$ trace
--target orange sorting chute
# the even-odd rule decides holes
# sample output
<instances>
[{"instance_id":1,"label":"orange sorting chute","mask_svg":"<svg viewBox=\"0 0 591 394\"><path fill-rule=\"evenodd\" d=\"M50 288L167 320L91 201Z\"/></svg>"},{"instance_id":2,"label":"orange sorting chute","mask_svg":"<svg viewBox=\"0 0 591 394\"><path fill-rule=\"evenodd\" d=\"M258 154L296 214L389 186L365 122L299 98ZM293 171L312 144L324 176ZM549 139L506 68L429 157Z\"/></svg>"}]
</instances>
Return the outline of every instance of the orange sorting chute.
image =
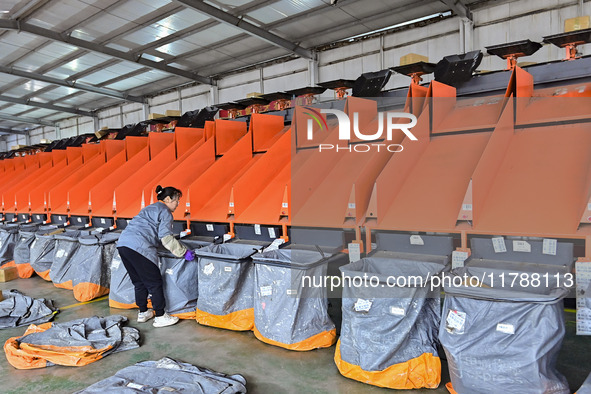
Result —
<instances>
[{"instance_id":1,"label":"orange sorting chute","mask_svg":"<svg viewBox=\"0 0 591 394\"><path fill-rule=\"evenodd\" d=\"M196 314L195 312L197 322L204 325L238 331L249 331L253 329L254 325L254 308L250 308L248 309L242 310L230 313L226 315L215 315L196 309Z\"/></svg>"},{"instance_id":2,"label":"orange sorting chute","mask_svg":"<svg viewBox=\"0 0 591 394\"><path fill-rule=\"evenodd\" d=\"M396 389L437 388L441 379L441 363L439 358L430 353L425 353L420 356L405 362L393 365L381 371L365 371L358 366L346 362L341 359L340 348L340 339L336 347L335 357L334 359L338 369L342 375L351 379L381 387Z\"/></svg>"},{"instance_id":3,"label":"orange sorting chute","mask_svg":"<svg viewBox=\"0 0 591 394\"><path fill-rule=\"evenodd\" d=\"M307 351L322 348L330 347L336 342L336 329L322 332L307 339L293 344L286 344L264 337L254 326L253 330L256 338L263 342L290 350L299 351Z\"/></svg>"}]
</instances>

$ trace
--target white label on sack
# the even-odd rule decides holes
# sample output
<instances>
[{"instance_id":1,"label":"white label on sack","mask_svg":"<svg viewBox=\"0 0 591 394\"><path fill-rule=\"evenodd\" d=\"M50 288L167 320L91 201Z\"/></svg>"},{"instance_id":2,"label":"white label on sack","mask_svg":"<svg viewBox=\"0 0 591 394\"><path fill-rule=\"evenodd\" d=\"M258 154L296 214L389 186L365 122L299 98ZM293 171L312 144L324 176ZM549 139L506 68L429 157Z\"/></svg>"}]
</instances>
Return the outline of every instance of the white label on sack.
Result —
<instances>
[{"instance_id":1,"label":"white label on sack","mask_svg":"<svg viewBox=\"0 0 591 394\"><path fill-rule=\"evenodd\" d=\"M272 286L261 286L260 288L261 296L271 296L272 294Z\"/></svg>"},{"instance_id":2,"label":"white label on sack","mask_svg":"<svg viewBox=\"0 0 591 394\"><path fill-rule=\"evenodd\" d=\"M452 254L452 269L464 267L464 263L465 261L468 257L468 252L460 251L453 251Z\"/></svg>"},{"instance_id":3,"label":"white label on sack","mask_svg":"<svg viewBox=\"0 0 591 394\"><path fill-rule=\"evenodd\" d=\"M372 301L368 300L361 299L357 299L357 300L354 305L354 307L355 311L360 312L367 312L370 310L373 303Z\"/></svg>"},{"instance_id":4,"label":"white label on sack","mask_svg":"<svg viewBox=\"0 0 591 394\"><path fill-rule=\"evenodd\" d=\"M61 258L65 256L66 254L65 250L63 249L58 249L57 253L56 251L56 256L57 258Z\"/></svg>"},{"instance_id":5,"label":"white label on sack","mask_svg":"<svg viewBox=\"0 0 591 394\"><path fill-rule=\"evenodd\" d=\"M531 246L528 242L524 241L514 240L513 243L513 251L518 252L523 252L530 253L531 251Z\"/></svg>"},{"instance_id":6,"label":"white label on sack","mask_svg":"<svg viewBox=\"0 0 591 394\"><path fill-rule=\"evenodd\" d=\"M503 333L512 335L515 334L514 326L511 324L502 323L498 323L497 326L496 331L502 332Z\"/></svg>"},{"instance_id":7,"label":"white label on sack","mask_svg":"<svg viewBox=\"0 0 591 394\"><path fill-rule=\"evenodd\" d=\"M287 295L297 295L297 290L287 289L286 292Z\"/></svg>"},{"instance_id":8,"label":"white label on sack","mask_svg":"<svg viewBox=\"0 0 591 394\"><path fill-rule=\"evenodd\" d=\"M230 267L224 267L224 271L227 272L231 272L232 270L232 268Z\"/></svg>"},{"instance_id":9,"label":"white label on sack","mask_svg":"<svg viewBox=\"0 0 591 394\"><path fill-rule=\"evenodd\" d=\"M59 215L58 220L62 221L64 219L62 218L64 217L60 216Z\"/></svg>"},{"instance_id":10,"label":"white label on sack","mask_svg":"<svg viewBox=\"0 0 591 394\"><path fill-rule=\"evenodd\" d=\"M174 274L174 270L170 268L168 269L167 270L166 268L165 273L169 275L173 275Z\"/></svg>"},{"instance_id":11,"label":"white label on sack","mask_svg":"<svg viewBox=\"0 0 591 394\"><path fill-rule=\"evenodd\" d=\"M555 256L557 252L557 240L555 239L544 239L543 242L543 254L549 255L553 255Z\"/></svg>"},{"instance_id":12,"label":"white label on sack","mask_svg":"<svg viewBox=\"0 0 591 394\"><path fill-rule=\"evenodd\" d=\"M36 219L38 220L41 219L40 215L36 215Z\"/></svg>"},{"instance_id":13,"label":"white label on sack","mask_svg":"<svg viewBox=\"0 0 591 394\"><path fill-rule=\"evenodd\" d=\"M204 274L207 275L211 275L213 273L214 269L214 267L213 263L208 263L203 269Z\"/></svg>"},{"instance_id":14,"label":"white label on sack","mask_svg":"<svg viewBox=\"0 0 591 394\"><path fill-rule=\"evenodd\" d=\"M268 228L269 237L273 239L275 239L276 238L275 229L273 228Z\"/></svg>"},{"instance_id":15,"label":"white label on sack","mask_svg":"<svg viewBox=\"0 0 591 394\"><path fill-rule=\"evenodd\" d=\"M186 237L189 234L188 230L186 230L181 232L180 231L179 237L182 238Z\"/></svg>"},{"instance_id":16,"label":"white label on sack","mask_svg":"<svg viewBox=\"0 0 591 394\"><path fill-rule=\"evenodd\" d=\"M103 218L100 219L101 224L106 224L106 220Z\"/></svg>"},{"instance_id":17,"label":"white label on sack","mask_svg":"<svg viewBox=\"0 0 591 394\"><path fill-rule=\"evenodd\" d=\"M111 266L111 270L116 270L120 267L121 261L119 258L114 258L112 261Z\"/></svg>"},{"instance_id":18,"label":"white label on sack","mask_svg":"<svg viewBox=\"0 0 591 394\"><path fill-rule=\"evenodd\" d=\"M390 314L397 316L405 316L405 309L400 307L391 306L390 309Z\"/></svg>"},{"instance_id":19,"label":"white label on sack","mask_svg":"<svg viewBox=\"0 0 591 394\"><path fill-rule=\"evenodd\" d=\"M356 204L354 203L348 203L348 209L354 209L356 208Z\"/></svg>"},{"instance_id":20,"label":"white label on sack","mask_svg":"<svg viewBox=\"0 0 591 394\"><path fill-rule=\"evenodd\" d=\"M505 243L503 237L494 237L496 238L492 238L492 242L495 253L503 253L507 251Z\"/></svg>"},{"instance_id":21,"label":"white label on sack","mask_svg":"<svg viewBox=\"0 0 591 394\"><path fill-rule=\"evenodd\" d=\"M206 226L206 230L210 232L213 232L214 230L214 225L212 224L207 224Z\"/></svg>"},{"instance_id":22,"label":"white label on sack","mask_svg":"<svg viewBox=\"0 0 591 394\"><path fill-rule=\"evenodd\" d=\"M224 243L230 240L233 237L229 234L223 234L223 238L222 238Z\"/></svg>"},{"instance_id":23,"label":"white label on sack","mask_svg":"<svg viewBox=\"0 0 591 394\"><path fill-rule=\"evenodd\" d=\"M358 243L348 243L349 260L351 263L360 260L361 256L360 248L360 244Z\"/></svg>"},{"instance_id":24,"label":"white label on sack","mask_svg":"<svg viewBox=\"0 0 591 394\"><path fill-rule=\"evenodd\" d=\"M132 389L142 390L141 389L145 386L136 383L130 382L129 381L126 386Z\"/></svg>"},{"instance_id":25,"label":"white label on sack","mask_svg":"<svg viewBox=\"0 0 591 394\"><path fill-rule=\"evenodd\" d=\"M449 310L446 320L446 329L449 331L453 331L462 334L466 318L466 313L455 310Z\"/></svg>"},{"instance_id":26,"label":"white label on sack","mask_svg":"<svg viewBox=\"0 0 591 394\"><path fill-rule=\"evenodd\" d=\"M462 210L467 211L472 211L473 209L472 204L462 204Z\"/></svg>"},{"instance_id":27,"label":"white label on sack","mask_svg":"<svg viewBox=\"0 0 591 394\"><path fill-rule=\"evenodd\" d=\"M424 245L424 242L420 235L411 235L410 238L410 244L413 245Z\"/></svg>"},{"instance_id":28,"label":"white label on sack","mask_svg":"<svg viewBox=\"0 0 591 394\"><path fill-rule=\"evenodd\" d=\"M259 224L255 224L254 227L254 231L256 235L261 235L261 228Z\"/></svg>"},{"instance_id":29,"label":"white label on sack","mask_svg":"<svg viewBox=\"0 0 591 394\"><path fill-rule=\"evenodd\" d=\"M77 220L80 224L82 221L82 219L81 218L77 218Z\"/></svg>"}]
</instances>

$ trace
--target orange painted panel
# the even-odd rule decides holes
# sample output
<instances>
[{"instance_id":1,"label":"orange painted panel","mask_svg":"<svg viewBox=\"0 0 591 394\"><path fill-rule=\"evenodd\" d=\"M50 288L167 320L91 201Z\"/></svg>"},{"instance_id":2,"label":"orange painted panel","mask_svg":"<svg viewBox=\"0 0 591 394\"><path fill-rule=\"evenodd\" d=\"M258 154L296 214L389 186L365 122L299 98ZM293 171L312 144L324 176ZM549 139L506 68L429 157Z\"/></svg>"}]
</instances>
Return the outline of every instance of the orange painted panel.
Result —
<instances>
[{"instance_id":1,"label":"orange painted panel","mask_svg":"<svg viewBox=\"0 0 591 394\"><path fill-rule=\"evenodd\" d=\"M169 147L174 141L174 133L164 133L150 132L148 135L150 151L150 157L153 158L157 157L160 153Z\"/></svg>"},{"instance_id":2,"label":"orange painted panel","mask_svg":"<svg viewBox=\"0 0 591 394\"><path fill-rule=\"evenodd\" d=\"M278 134L285 128L283 116L260 114L252 114L249 127L253 138L253 146L254 152L260 152L265 151L271 146L273 141L275 141Z\"/></svg>"},{"instance_id":3,"label":"orange painted panel","mask_svg":"<svg viewBox=\"0 0 591 394\"><path fill-rule=\"evenodd\" d=\"M101 140L100 145L102 153L106 155L106 160L108 161L116 156L125 149L125 140Z\"/></svg>"},{"instance_id":4,"label":"orange painted panel","mask_svg":"<svg viewBox=\"0 0 591 394\"><path fill-rule=\"evenodd\" d=\"M216 119L215 124L216 155L223 155L239 140L247 133L246 122L231 120Z\"/></svg>"},{"instance_id":5,"label":"orange painted panel","mask_svg":"<svg viewBox=\"0 0 591 394\"><path fill-rule=\"evenodd\" d=\"M239 223L262 224L283 224L290 225L291 211L291 166L288 164L280 170L277 176L267 183L266 187L260 190L258 196L242 211L235 217L235 222ZM285 194L287 196L286 207L283 206ZM285 216L288 220L284 222L280 219Z\"/></svg>"},{"instance_id":6,"label":"orange painted panel","mask_svg":"<svg viewBox=\"0 0 591 394\"><path fill-rule=\"evenodd\" d=\"M84 177L69 189L70 205L70 210L72 215L88 215L89 197L92 197L93 212L95 203L94 204L95 195L89 195L89 191L101 180L108 174L112 173L126 163L126 152L121 150L116 156L106 162L101 164L91 172L87 173ZM56 212L60 212L61 207L56 207ZM113 188L111 187L111 197Z\"/></svg>"},{"instance_id":7,"label":"orange painted panel","mask_svg":"<svg viewBox=\"0 0 591 394\"><path fill-rule=\"evenodd\" d=\"M129 160L133 157L138 153L143 151L148 145L148 138L144 137L134 136L130 136L125 138L125 146L127 153L127 159Z\"/></svg>"},{"instance_id":8,"label":"orange painted panel","mask_svg":"<svg viewBox=\"0 0 591 394\"><path fill-rule=\"evenodd\" d=\"M123 164L110 173L106 173L100 180L91 190L93 211L93 215L107 217L112 215L113 197L113 193L118 186L123 185L130 179L136 176L149 161L149 149L147 146L147 138L137 137L127 137L126 141L131 138L143 139L145 143L143 149L136 153Z\"/></svg>"},{"instance_id":9,"label":"orange painted panel","mask_svg":"<svg viewBox=\"0 0 591 394\"><path fill-rule=\"evenodd\" d=\"M570 125L532 128L517 131L512 139L483 206L476 230L494 233L515 234L528 234L534 236L556 236L576 234L581 215L581 211L590 187L588 173L591 163L589 152L591 148L591 123Z\"/></svg>"},{"instance_id":10,"label":"orange painted panel","mask_svg":"<svg viewBox=\"0 0 591 394\"><path fill-rule=\"evenodd\" d=\"M52 212L58 214L67 214L67 197L73 188L88 180L90 175L105 164L105 158L100 153L88 160L77 170L71 173L56 185L48 190L51 194ZM70 203L72 197L70 194Z\"/></svg>"},{"instance_id":11,"label":"orange painted panel","mask_svg":"<svg viewBox=\"0 0 591 394\"><path fill-rule=\"evenodd\" d=\"M97 155L102 153L102 149L100 144L92 143L94 144L84 144L81 146L82 150L83 161L86 163L87 162Z\"/></svg>"},{"instance_id":12,"label":"orange painted panel","mask_svg":"<svg viewBox=\"0 0 591 394\"><path fill-rule=\"evenodd\" d=\"M133 176L115 189L117 200L117 216L123 218L130 218L136 215L140 211L142 195L142 190L160 176L165 168L175 161L175 147L171 139L169 144L163 149L145 165ZM145 205L148 205L150 201L150 195L145 195Z\"/></svg>"},{"instance_id":13,"label":"orange painted panel","mask_svg":"<svg viewBox=\"0 0 591 394\"><path fill-rule=\"evenodd\" d=\"M68 163L77 161L76 160L76 159L81 158L82 160L82 148L80 147L66 147L66 152Z\"/></svg>"},{"instance_id":14,"label":"orange painted panel","mask_svg":"<svg viewBox=\"0 0 591 394\"><path fill-rule=\"evenodd\" d=\"M384 215L378 214L378 221L377 228L393 230L414 231L449 231L454 228L470 179L492 133L488 132L470 134L442 136L433 138L418 161L414 163L395 197ZM400 158L409 157L403 152L395 155L389 166ZM378 203L385 191L378 182Z\"/></svg>"},{"instance_id":15,"label":"orange painted panel","mask_svg":"<svg viewBox=\"0 0 591 394\"><path fill-rule=\"evenodd\" d=\"M36 186L30 190L31 202L31 209L33 213L43 213L45 209L44 202L50 200L49 190L63 180L69 175L81 168L83 164L81 154L78 158L72 161L67 164L63 161L62 161L56 165L50 175Z\"/></svg>"},{"instance_id":16,"label":"orange painted panel","mask_svg":"<svg viewBox=\"0 0 591 394\"><path fill-rule=\"evenodd\" d=\"M176 127L174 133L177 153L177 157L181 157L192 147L200 140L205 138L205 133L203 128Z\"/></svg>"},{"instance_id":17,"label":"orange painted panel","mask_svg":"<svg viewBox=\"0 0 591 394\"><path fill-rule=\"evenodd\" d=\"M240 171L252 158L252 142L251 135L247 134L229 149L224 156L218 159L215 163L202 173L197 180L190 185L191 218L194 220L200 220L202 207L208 202L212 195L232 179L236 173Z\"/></svg>"}]
</instances>

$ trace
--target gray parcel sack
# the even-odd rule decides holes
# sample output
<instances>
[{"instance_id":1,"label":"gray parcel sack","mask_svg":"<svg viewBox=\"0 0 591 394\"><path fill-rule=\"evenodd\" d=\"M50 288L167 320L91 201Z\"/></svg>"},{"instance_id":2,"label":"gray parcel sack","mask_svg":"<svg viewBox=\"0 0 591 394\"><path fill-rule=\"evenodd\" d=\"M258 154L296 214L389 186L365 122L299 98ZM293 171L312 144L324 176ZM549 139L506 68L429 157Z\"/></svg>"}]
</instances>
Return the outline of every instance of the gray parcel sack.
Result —
<instances>
[{"instance_id":1,"label":"gray parcel sack","mask_svg":"<svg viewBox=\"0 0 591 394\"><path fill-rule=\"evenodd\" d=\"M195 312L199 295L198 280L198 274L199 268L197 258L193 261L187 261L182 257L177 257L167 250L160 249L158 252L160 269L163 277L163 286L166 302L166 311L171 314L183 319L196 319ZM180 241L192 251L211 244L212 242L184 239Z\"/></svg>"},{"instance_id":2,"label":"gray parcel sack","mask_svg":"<svg viewBox=\"0 0 591 394\"><path fill-rule=\"evenodd\" d=\"M13 262L14 258L14 248L16 243L18 239L19 225L17 224L8 224L0 226L0 267L4 266L5 264Z\"/></svg>"},{"instance_id":3,"label":"gray parcel sack","mask_svg":"<svg viewBox=\"0 0 591 394\"><path fill-rule=\"evenodd\" d=\"M103 317L96 316L59 323L54 323L49 327L38 327L30 326L23 336L9 339L4 346L5 355L9 363L16 368L21 369L41 368L55 365L74 366L83 366L101 359L110 354L133 349L139 347L139 331L131 327L122 327L128 318L118 315Z\"/></svg>"},{"instance_id":4,"label":"gray parcel sack","mask_svg":"<svg viewBox=\"0 0 591 394\"><path fill-rule=\"evenodd\" d=\"M19 273L19 278L30 278L35 271L31 265L31 249L36 240L36 234L39 232L48 232L56 229L56 226L39 226L39 224L27 224L21 226L19 230L19 236L14 248L14 261Z\"/></svg>"},{"instance_id":5,"label":"gray parcel sack","mask_svg":"<svg viewBox=\"0 0 591 394\"><path fill-rule=\"evenodd\" d=\"M54 236L55 243L53 259L49 275L53 283L57 287L72 290L73 288L73 281L75 274L75 270L71 264L72 258L80 245L78 239L80 232L77 230L70 230Z\"/></svg>"},{"instance_id":6,"label":"gray parcel sack","mask_svg":"<svg viewBox=\"0 0 591 394\"><path fill-rule=\"evenodd\" d=\"M114 232L112 233L86 235L78 238L79 246L72 258L70 264L74 273L72 279L74 297L81 302L89 301L109 293L110 277L110 266L120 233Z\"/></svg>"},{"instance_id":7,"label":"gray parcel sack","mask_svg":"<svg viewBox=\"0 0 591 394\"><path fill-rule=\"evenodd\" d=\"M228 243L226 244L210 245L195 251L199 266L198 280L200 289L197 304L196 319L200 324L239 331L245 331L252 330L254 323L253 295L254 291L254 268L251 257L260 247L246 244Z\"/></svg>"},{"instance_id":8,"label":"gray parcel sack","mask_svg":"<svg viewBox=\"0 0 591 394\"><path fill-rule=\"evenodd\" d=\"M333 255L310 250L288 249L277 249L253 255L255 266L255 280L254 305L255 321L254 334L261 341L288 349L303 351L332 346L336 340L336 329L328 314L327 288L323 286L313 286L323 281L327 271L327 266Z\"/></svg>"},{"instance_id":9,"label":"gray parcel sack","mask_svg":"<svg viewBox=\"0 0 591 394\"><path fill-rule=\"evenodd\" d=\"M335 362L341 374L347 377L377 386L395 389L437 388L441 379L441 364L437 349L437 335L440 319L440 288L431 288L431 279L447 269L448 256L441 256L381 251L374 255L344 266L340 267L343 277L342 325L340 338L335 352Z\"/></svg>"},{"instance_id":10,"label":"gray parcel sack","mask_svg":"<svg viewBox=\"0 0 591 394\"><path fill-rule=\"evenodd\" d=\"M51 281L50 275L50 271L53 261L54 251L56 242L55 241L55 235L47 235L40 231L35 233L35 239L30 248L30 264L36 273L45 280Z\"/></svg>"},{"instance_id":11,"label":"gray parcel sack","mask_svg":"<svg viewBox=\"0 0 591 394\"><path fill-rule=\"evenodd\" d=\"M55 313L58 309L54 306L53 301L44 299L37 299L27 296L16 290L5 290L1 292L4 298L0 303L0 329L22 326L32 324L39 324L47 322L53 319Z\"/></svg>"},{"instance_id":12,"label":"gray parcel sack","mask_svg":"<svg viewBox=\"0 0 591 394\"><path fill-rule=\"evenodd\" d=\"M246 393L246 381L242 375L227 375L165 357L157 361L144 361L118 371L115 375L98 382L75 394L132 393L150 393L181 392L199 394L233 394Z\"/></svg>"},{"instance_id":13,"label":"gray parcel sack","mask_svg":"<svg viewBox=\"0 0 591 394\"><path fill-rule=\"evenodd\" d=\"M459 394L472 394L498 392L509 394L566 394L570 392L566 379L554 368L565 332L563 301L569 290L565 286L565 267L526 263L521 264L502 261L487 261L488 267L467 265L463 268L453 271L454 275L464 278L476 277L484 281L480 286L463 279L457 282L464 285L452 285L446 282L444 288L446 295L439 335L440 341L446 353L453 390ZM528 282L534 273L548 273L550 285ZM513 282L513 273L529 279L525 282L519 279Z\"/></svg>"}]
</instances>

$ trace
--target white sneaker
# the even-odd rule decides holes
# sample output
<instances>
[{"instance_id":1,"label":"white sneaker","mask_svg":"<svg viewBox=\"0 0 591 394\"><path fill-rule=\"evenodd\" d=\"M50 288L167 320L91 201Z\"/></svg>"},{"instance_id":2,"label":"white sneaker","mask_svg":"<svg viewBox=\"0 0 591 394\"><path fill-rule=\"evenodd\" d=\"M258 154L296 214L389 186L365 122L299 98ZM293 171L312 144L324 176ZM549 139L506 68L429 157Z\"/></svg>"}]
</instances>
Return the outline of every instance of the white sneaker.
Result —
<instances>
[{"instance_id":1,"label":"white sneaker","mask_svg":"<svg viewBox=\"0 0 591 394\"><path fill-rule=\"evenodd\" d=\"M155 316L155 312L151 309L146 310L148 311L142 312L138 312L138 316L137 321L139 323L144 323L151 319Z\"/></svg>"},{"instance_id":2,"label":"white sneaker","mask_svg":"<svg viewBox=\"0 0 591 394\"><path fill-rule=\"evenodd\" d=\"M154 327L164 327L176 324L179 320L179 318L175 316L172 316L167 313L164 313L164 315L155 317L153 324Z\"/></svg>"}]
</instances>

